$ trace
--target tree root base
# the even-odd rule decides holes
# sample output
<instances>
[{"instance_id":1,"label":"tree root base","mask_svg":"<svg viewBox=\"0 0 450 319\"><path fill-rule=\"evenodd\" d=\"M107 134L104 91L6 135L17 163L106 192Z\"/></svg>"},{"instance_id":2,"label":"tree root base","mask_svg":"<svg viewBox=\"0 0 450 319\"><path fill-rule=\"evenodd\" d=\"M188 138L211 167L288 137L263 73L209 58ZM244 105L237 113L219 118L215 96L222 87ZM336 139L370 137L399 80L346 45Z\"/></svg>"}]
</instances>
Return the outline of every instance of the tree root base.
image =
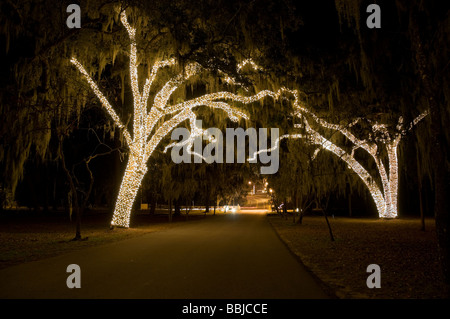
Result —
<instances>
[{"instance_id":1,"label":"tree root base","mask_svg":"<svg viewBox=\"0 0 450 319\"><path fill-rule=\"evenodd\" d=\"M90 238L88 237L83 237L85 238L79 237L75 237L69 241L86 241Z\"/></svg>"}]
</instances>

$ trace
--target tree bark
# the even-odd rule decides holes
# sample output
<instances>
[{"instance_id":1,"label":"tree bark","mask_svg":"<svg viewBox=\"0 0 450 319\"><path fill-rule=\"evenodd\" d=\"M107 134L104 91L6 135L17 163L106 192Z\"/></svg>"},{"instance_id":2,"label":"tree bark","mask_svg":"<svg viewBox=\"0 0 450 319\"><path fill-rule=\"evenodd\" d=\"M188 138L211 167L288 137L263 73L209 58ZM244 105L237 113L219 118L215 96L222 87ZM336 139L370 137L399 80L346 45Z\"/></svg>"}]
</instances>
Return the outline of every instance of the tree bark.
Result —
<instances>
[{"instance_id":1,"label":"tree bark","mask_svg":"<svg viewBox=\"0 0 450 319\"><path fill-rule=\"evenodd\" d=\"M189 203L189 200L186 201L185 216L185 221L188 221L188 216L192 207ZM188 209L189 206L189 211Z\"/></svg>"},{"instance_id":2,"label":"tree bark","mask_svg":"<svg viewBox=\"0 0 450 319\"><path fill-rule=\"evenodd\" d=\"M138 159L130 155L130 157L125 170L125 174L122 181L117 199L112 221L111 224L112 227L116 226L128 228L130 219L131 211L140 186L142 180L146 172L139 166Z\"/></svg>"},{"instance_id":3,"label":"tree bark","mask_svg":"<svg viewBox=\"0 0 450 319\"><path fill-rule=\"evenodd\" d=\"M64 153L63 148L63 139L61 136L60 139L59 151L62 163L62 167L66 175L66 177L69 183L70 189L72 193L72 203L68 205L73 205L75 209L76 217L76 232L75 236L73 240L80 240L81 238L81 215L78 198L78 194L71 174L66 165Z\"/></svg>"},{"instance_id":4,"label":"tree bark","mask_svg":"<svg viewBox=\"0 0 450 319\"><path fill-rule=\"evenodd\" d=\"M351 184L349 184L349 188L348 203L349 217L352 217L352 189Z\"/></svg>"},{"instance_id":5,"label":"tree bark","mask_svg":"<svg viewBox=\"0 0 450 319\"><path fill-rule=\"evenodd\" d=\"M300 193L299 198L301 206L300 208L299 206L299 218L297 222L297 224L302 224L303 217L304 215L304 211L306 204L305 195L303 195Z\"/></svg>"},{"instance_id":6,"label":"tree bark","mask_svg":"<svg viewBox=\"0 0 450 319\"><path fill-rule=\"evenodd\" d=\"M326 211L327 209L330 197L330 195L327 195L326 201L324 206L323 206L319 200L317 201L320 206L320 208L325 218L328 228L330 236L331 241L335 241L330 223L329 222Z\"/></svg>"},{"instance_id":7,"label":"tree bark","mask_svg":"<svg viewBox=\"0 0 450 319\"><path fill-rule=\"evenodd\" d=\"M206 200L205 205L205 213L209 213L210 209L210 192L209 187L206 187L205 202Z\"/></svg>"},{"instance_id":8,"label":"tree bark","mask_svg":"<svg viewBox=\"0 0 450 319\"><path fill-rule=\"evenodd\" d=\"M152 196L151 199L150 210L149 214L153 216L155 214L156 206L156 200L155 196Z\"/></svg>"},{"instance_id":9,"label":"tree bark","mask_svg":"<svg viewBox=\"0 0 450 319\"><path fill-rule=\"evenodd\" d=\"M331 241L335 241L331 227L326 213L324 209L322 209L322 211L325 217L329 232Z\"/></svg>"},{"instance_id":10,"label":"tree bark","mask_svg":"<svg viewBox=\"0 0 450 319\"><path fill-rule=\"evenodd\" d=\"M169 222L172 222L172 199L169 199Z\"/></svg>"},{"instance_id":11,"label":"tree bark","mask_svg":"<svg viewBox=\"0 0 450 319\"><path fill-rule=\"evenodd\" d=\"M434 179L435 203L434 210L439 252L441 264L445 282L449 294L450 290L450 238L449 234L450 224L450 208L447 196L450 192L450 175L446 168L447 167L446 160L448 149L445 139L444 129L442 123L441 105L437 101L438 94L435 89L435 82L432 83L431 73L426 55L423 51L422 41L419 33L418 26L413 26L413 39L415 47L416 58L420 75L429 106L430 110L431 126L431 140L432 146L431 148L432 164ZM443 106L444 110L445 113L445 106Z\"/></svg>"},{"instance_id":12,"label":"tree bark","mask_svg":"<svg viewBox=\"0 0 450 319\"><path fill-rule=\"evenodd\" d=\"M180 216L181 214L180 208L179 199L175 199L177 200L174 200L174 216Z\"/></svg>"},{"instance_id":13,"label":"tree bark","mask_svg":"<svg viewBox=\"0 0 450 319\"><path fill-rule=\"evenodd\" d=\"M425 231L425 221L423 204L422 185L422 175L420 171L420 160L419 156L418 151L416 152L417 168L418 187L419 197L420 214L421 224L421 231Z\"/></svg>"},{"instance_id":14,"label":"tree bark","mask_svg":"<svg viewBox=\"0 0 450 319\"><path fill-rule=\"evenodd\" d=\"M293 222L295 225L296 219L296 211L298 207L298 198L297 193L295 190L294 193L295 201L294 199L295 205L295 207L293 209Z\"/></svg>"}]
</instances>

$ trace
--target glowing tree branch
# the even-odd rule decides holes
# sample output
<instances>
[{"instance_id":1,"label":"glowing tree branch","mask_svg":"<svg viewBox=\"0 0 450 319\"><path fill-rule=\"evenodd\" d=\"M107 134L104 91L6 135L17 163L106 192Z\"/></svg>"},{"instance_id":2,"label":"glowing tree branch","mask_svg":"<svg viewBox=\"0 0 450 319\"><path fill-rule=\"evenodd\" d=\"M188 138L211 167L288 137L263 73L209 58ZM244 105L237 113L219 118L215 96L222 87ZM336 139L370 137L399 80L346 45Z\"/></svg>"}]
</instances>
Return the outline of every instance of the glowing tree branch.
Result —
<instances>
[{"instance_id":1,"label":"glowing tree branch","mask_svg":"<svg viewBox=\"0 0 450 319\"><path fill-rule=\"evenodd\" d=\"M128 144L131 144L132 139L128 131L124 125L123 125L118 116L106 98L101 92L96 84L89 75L82 65L78 62L76 58L72 58L71 61L86 78L92 89L101 102L102 105L113 120L116 126L123 130L124 136Z\"/></svg>"},{"instance_id":2,"label":"glowing tree branch","mask_svg":"<svg viewBox=\"0 0 450 319\"><path fill-rule=\"evenodd\" d=\"M294 96L294 106L295 110L294 114L302 120L302 124L297 124L296 127L304 130L306 134L287 134L280 137L278 141L285 138L303 138L313 145L317 145L321 147L314 153L313 159L317 154L318 150L322 149L330 151L344 161L361 179L368 189L376 205L379 217L386 218L395 218L398 214L398 160L397 149L401 138L419 122L429 114L427 110L414 119L406 129L403 124L403 118L400 117L395 133L391 133L385 124L373 123L366 119L358 118L346 126L338 124L330 123L320 118L300 103L298 91L284 89ZM360 148L367 152L373 159L376 164L379 179L381 180L381 188L376 181L377 176L372 176L358 161L355 157L354 152ZM327 138L314 127L322 128L337 132L345 136L353 145L351 152L347 152ZM371 125L371 132L368 139L360 139L348 130L362 120L367 120ZM387 151L387 156L388 168L386 168L383 162L381 152L378 152L378 148L377 143L384 144ZM310 120L315 126L310 125ZM260 150L259 153L268 150Z\"/></svg>"},{"instance_id":3,"label":"glowing tree branch","mask_svg":"<svg viewBox=\"0 0 450 319\"><path fill-rule=\"evenodd\" d=\"M241 118L248 119L245 114L231 106L230 102L245 104L253 103L266 97L278 98L280 94L268 90L262 91L252 96L242 96L227 92L219 92L207 94L190 100L173 105L168 105L171 95L194 75L199 74L202 69L200 65L196 63L188 64L181 73L172 78L163 85L160 91L156 93L151 106L147 106L150 95L151 87L157 76L158 71L162 68L176 65L176 59L159 61L155 63L141 91L139 87L136 31L128 22L126 12L121 12L120 21L126 29L130 40L130 63L129 67L133 99L133 137L128 131L108 101L82 65L73 57L71 61L86 79L93 91L100 100L102 105L118 127L122 129L129 149L129 157L117 199L111 226L129 227L130 217L133 204L140 185L147 171L147 161L164 137L168 135L170 131L184 121L189 120L191 131L190 142L195 137L206 133L195 125L196 121L196 114L192 111L195 107L204 106L225 111L231 120L237 121ZM239 71L248 63L256 70L256 65L249 60L239 66Z\"/></svg>"}]
</instances>

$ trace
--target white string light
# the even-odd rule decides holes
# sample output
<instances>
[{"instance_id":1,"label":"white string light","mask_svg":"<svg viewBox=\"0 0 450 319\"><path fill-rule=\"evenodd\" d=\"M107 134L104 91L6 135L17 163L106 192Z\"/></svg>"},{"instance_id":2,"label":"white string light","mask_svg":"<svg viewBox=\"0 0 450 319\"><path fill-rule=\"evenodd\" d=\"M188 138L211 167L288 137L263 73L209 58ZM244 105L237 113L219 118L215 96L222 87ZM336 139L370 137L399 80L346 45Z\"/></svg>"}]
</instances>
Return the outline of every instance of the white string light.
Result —
<instances>
[{"instance_id":1,"label":"white string light","mask_svg":"<svg viewBox=\"0 0 450 319\"><path fill-rule=\"evenodd\" d=\"M206 133L195 125L196 116L192 109L198 106L207 106L225 111L231 120L236 121L240 118L248 119L247 115L231 106L226 100L247 104L252 103L267 97L278 99L285 91L295 96L294 105L296 110L294 114L302 119L310 142L332 152L347 163L350 168L354 170L368 188L376 205L380 217L392 218L397 216L398 171L397 147L402 135L406 134L401 117L397 128L399 132L393 139L384 124L375 123L372 127L376 142L385 143L388 151L389 169L389 175L377 153L377 145L373 142L356 138L348 129L358 123L361 118L356 119L346 127L325 121L300 104L299 96L297 91L283 88L276 92L268 90L261 91L253 96L242 96L227 92L219 92L207 94L172 106L167 104L173 92L183 83L202 69L195 63L189 64L182 73L168 81L156 95L152 106L148 113L147 106L151 86L155 79L159 69L177 64L175 59L159 61L154 64L150 76L146 81L141 95L138 83L138 67L136 41L136 30L129 25L125 12L121 12L120 19L127 31L130 39L130 77L134 102L133 139L106 98L81 64L74 57L70 60L86 78L91 88L115 123L122 130L130 151L130 155L119 192L111 226L129 227L131 210L138 190L147 170L147 161L162 139L174 128L185 120L189 120L191 127L191 135L187 142L192 147L193 138ZM338 131L350 140L354 145L350 154L328 140L312 128L307 120L306 115L310 116L316 123L325 128ZM375 160L382 183L383 192L374 179L354 157L354 152L357 148L361 148L368 152ZM304 134L291 134L281 136L270 150L259 150L253 157L264 151L270 152L279 146L278 142L283 138L306 138ZM252 60L247 60L238 65L238 72L242 71L243 67L248 64L255 70L261 70ZM412 121L408 129L409 130L427 115L427 110ZM166 115L172 115L171 119L165 120ZM162 122L155 130L156 124Z\"/></svg>"},{"instance_id":2,"label":"white string light","mask_svg":"<svg viewBox=\"0 0 450 319\"><path fill-rule=\"evenodd\" d=\"M126 29L130 40L130 62L129 66L134 108L133 119L133 139L110 104L81 64L74 57L70 60L84 76L103 106L119 128L123 130L126 141L130 151L129 157L116 203L111 226L129 227L131 211L135 198L141 183L147 171L147 161L161 141L173 129L184 121L189 120L191 128L191 135L187 143L192 143L194 138L201 135L205 135L206 131L196 127L196 114L192 111L195 106L209 106L210 108L224 110L232 121L237 121L241 118L248 119L247 115L231 106L227 101L249 104L267 97L278 98L280 94L267 90L263 91L251 96L242 96L228 92L221 92L206 94L194 99L173 105L168 105L171 96L176 89L191 77L199 73L202 69L199 64L195 63L188 64L181 73L169 80L155 96L149 111L147 105L149 98L151 86L156 78L158 72L161 68L173 66L177 61L173 59L158 61L154 64L148 79L146 80L141 94L138 78L138 63L136 37L136 31L128 22L125 10L120 14L120 21ZM239 72L246 64L250 64L254 70L260 69L251 61L245 61L238 66ZM170 114L171 118L165 119Z\"/></svg>"},{"instance_id":3,"label":"white string light","mask_svg":"<svg viewBox=\"0 0 450 319\"><path fill-rule=\"evenodd\" d=\"M262 153L266 153L271 152L275 150L279 147L279 143L282 139L291 138L304 138L304 135L300 134L286 134L277 138L274 143L274 144L275 145L268 149L262 149L258 151L254 152L254 154L250 157L248 159L249 163L250 161L254 161L257 159L257 155L261 154Z\"/></svg>"},{"instance_id":4,"label":"white string light","mask_svg":"<svg viewBox=\"0 0 450 319\"><path fill-rule=\"evenodd\" d=\"M238 72L241 72L242 70L246 65L250 65L252 69L256 71L260 70L264 70L259 66L251 59L251 58L243 60L241 63L238 64L237 69Z\"/></svg>"},{"instance_id":5,"label":"white string light","mask_svg":"<svg viewBox=\"0 0 450 319\"><path fill-rule=\"evenodd\" d=\"M120 119L106 98L101 92L96 84L81 64L77 60L76 58L72 58L71 61L86 78L92 89L101 102L102 106L104 107L115 123L119 128L123 130L125 138L128 144L132 143L131 137L128 131L122 123Z\"/></svg>"},{"instance_id":6,"label":"white string light","mask_svg":"<svg viewBox=\"0 0 450 319\"><path fill-rule=\"evenodd\" d=\"M376 142L382 143L386 145L388 156L388 172L387 172L380 155L377 151L378 149L377 144L369 140L359 139L347 129L358 123L363 118L357 118L346 127L338 124L329 123L316 115L303 105L301 105L298 92L295 90L281 89L294 95L294 101L295 115L302 119L303 124L294 124L294 128L303 128L307 134L290 134L284 135L277 140L278 141L284 138L307 138L311 144L321 146L313 153L312 160L316 157L320 148L327 150L333 153L347 163L348 167L357 174L367 187L376 205L379 217L384 218L395 218L398 214L398 163L397 148L402 136L406 134L407 130L403 127L403 118L400 116L397 128L398 132L393 137L385 124L375 123L372 126L372 132ZM321 127L340 132L350 141L354 144L350 154L327 139L316 130L312 128L306 116L308 115ZM381 180L382 188L379 187L374 178L354 157L354 150L361 148L371 155L377 166L378 174ZM409 130L428 115L429 111L427 110L414 119L409 125L408 130ZM269 150L260 150L253 155L253 159L259 153ZM274 149L279 146L277 142L270 150L274 150ZM377 136L378 132L382 136Z\"/></svg>"}]
</instances>

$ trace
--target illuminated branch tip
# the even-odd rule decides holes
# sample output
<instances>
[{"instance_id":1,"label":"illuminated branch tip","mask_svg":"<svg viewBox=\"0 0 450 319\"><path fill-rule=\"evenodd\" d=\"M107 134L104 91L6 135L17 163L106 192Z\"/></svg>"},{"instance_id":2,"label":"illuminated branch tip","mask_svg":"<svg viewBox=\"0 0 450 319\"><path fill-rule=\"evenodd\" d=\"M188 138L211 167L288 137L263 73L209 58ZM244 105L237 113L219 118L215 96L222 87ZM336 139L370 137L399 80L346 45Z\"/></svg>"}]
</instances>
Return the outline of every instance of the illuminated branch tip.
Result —
<instances>
[{"instance_id":1,"label":"illuminated branch tip","mask_svg":"<svg viewBox=\"0 0 450 319\"><path fill-rule=\"evenodd\" d=\"M148 107L150 92L158 72L161 68L173 66L177 63L174 58L155 62L149 76L145 81L141 92L139 87L137 47L136 38L136 29L129 24L125 10L120 15L120 21L127 31L130 41L130 62L129 66L131 86L133 97L133 140L127 129L122 123L106 98L80 63L74 57L70 60L86 78L91 88L116 125L122 129L130 150L127 164L116 202L111 226L129 227L130 216L133 204L142 181L147 171L147 164L148 160L164 137L168 135L170 131L184 121L189 120L191 125L191 136L186 143L191 146L193 139L198 136L208 136L207 131L203 130L196 126L196 115L193 111L194 107L205 106L224 111L232 121L237 121L241 118L248 119L247 115L232 106L229 102L233 102L245 104L253 103L266 97L278 98L282 92L277 93L267 90L262 91L251 96L242 96L228 92L219 92L207 94L175 105L169 105L170 99L175 91L189 79L200 72L203 68L197 63L191 63L186 66L183 71L165 83L161 89L155 94L152 105ZM242 62L238 68L242 69L248 63L255 71L260 69L251 60ZM172 143L166 147L164 151L178 144ZM209 140L213 142L213 138L209 135Z\"/></svg>"},{"instance_id":2,"label":"illuminated branch tip","mask_svg":"<svg viewBox=\"0 0 450 319\"><path fill-rule=\"evenodd\" d=\"M130 135L127 129L122 123L120 119L112 107L109 102L103 94L99 89L97 85L90 76L84 68L78 61L75 57L72 57L70 62L76 66L78 70L82 73L87 80L91 88L100 101L102 105L106 110L113 120L116 126L123 130L124 136L128 145L132 145L132 140Z\"/></svg>"},{"instance_id":3,"label":"illuminated branch tip","mask_svg":"<svg viewBox=\"0 0 450 319\"><path fill-rule=\"evenodd\" d=\"M307 134L293 134L285 135L280 138L288 138L299 137L307 139L310 144L320 146L313 154L312 159L315 158L320 150L324 149L329 151L347 163L348 167L354 171L368 188L376 205L380 217L385 218L395 218L398 214L397 200L398 194L398 161L397 148L402 135L406 134L407 130L403 129L403 117L399 118L397 129L400 133L395 134L395 139L391 136L395 133L390 133L386 124L376 122L372 124L371 131L369 134L369 140L374 136L374 141L386 145L388 157L388 171L386 168L381 157L383 153L379 152L377 144L366 139L358 138L348 130L364 118L357 118L346 126L338 124L331 123L319 117L299 101L299 91L284 89L286 92L290 92L294 97L294 115L303 121L301 124L294 124L294 128L302 129ZM342 149L325 137L310 125L309 120L311 119L320 127L338 132L345 136L353 145L350 153ZM381 187L375 182L376 178L371 175L355 158L355 150L360 148L363 149L372 157L376 164L378 171L378 176L381 180ZM410 129L428 115L429 111L427 110L414 119L409 125L408 130ZM268 150L260 150L251 158L254 159L257 154Z\"/></svg>"}]
</instances>

